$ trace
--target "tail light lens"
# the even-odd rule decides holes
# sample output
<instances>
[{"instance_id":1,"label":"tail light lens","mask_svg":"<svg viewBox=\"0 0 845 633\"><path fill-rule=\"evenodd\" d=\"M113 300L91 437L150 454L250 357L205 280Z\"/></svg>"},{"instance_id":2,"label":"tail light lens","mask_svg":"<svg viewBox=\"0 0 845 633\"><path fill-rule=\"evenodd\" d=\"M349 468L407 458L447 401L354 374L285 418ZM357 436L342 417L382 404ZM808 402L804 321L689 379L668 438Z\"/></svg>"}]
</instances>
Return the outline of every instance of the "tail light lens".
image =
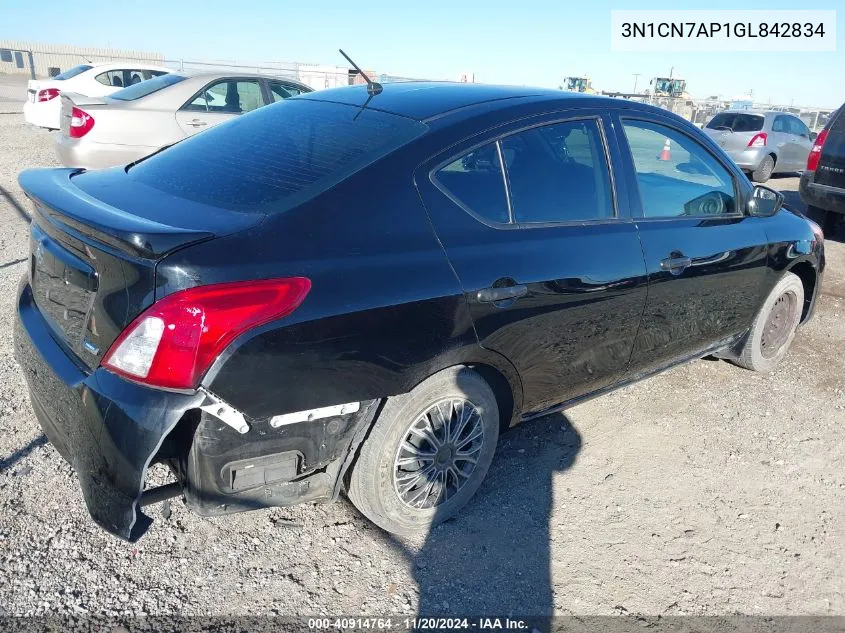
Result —
<instances>
[{"instance_id":1,"label":"tail light lens","mask_svg":"<svg viewBox=\"0 0 845 633\"><path fill-rule=\"evenodd\" d=\"M157 387L187 389L196 388L206 372L223 350L236 338L249 330L292 313L303 302L311 287L310 279L301 277L229 283L195 287L174 293L158 301L136 318L113 343L101 362L102 367L135 381Z\"/></svg>"},{"instance_id":2,"label":"tail light lens","mask_svg":"<svg viewBox=\"0 0 845 633\"><path fill-rule=\"evenodd\" d=\"M72 138L80 138L84 136L93 128L95 121L91 115L77 107L72 107L71 120L69 130L69 136Z\"/></svg>"},{"instance_id":3,"label":"tail light lens","mask_svg":"<svg viewBox=\"0 0 845 633\"><path fill-rule=\"evenodd\" d=\"M754 135L747 145L748 148L756 148L765 147L767 142L767 133L762 132Z\"/></svg>"},{"instance_id":4,"label":"tail light lens","mask_svg":"<svg viewBox=\"0 0 845 633\"><path fill-rule=\"evenodd\" d=\"M37 102L44 102L49 101L59 96L60 92L58 89L52 88L43 89L38 92L37 97Z\"/></svg>"},{"instance_id":5,"label":"tail light lens","mask_svg":"<svg viewBox=\"0 0 845 633\"><path fill-rule=\"evenodd\" d=\"M825 141L828 135L828 129L824 128L817 136L809 153L807 161L806 170L809 171L815 171L818 167L818 166Z\"/></svg>"}]
</instances>

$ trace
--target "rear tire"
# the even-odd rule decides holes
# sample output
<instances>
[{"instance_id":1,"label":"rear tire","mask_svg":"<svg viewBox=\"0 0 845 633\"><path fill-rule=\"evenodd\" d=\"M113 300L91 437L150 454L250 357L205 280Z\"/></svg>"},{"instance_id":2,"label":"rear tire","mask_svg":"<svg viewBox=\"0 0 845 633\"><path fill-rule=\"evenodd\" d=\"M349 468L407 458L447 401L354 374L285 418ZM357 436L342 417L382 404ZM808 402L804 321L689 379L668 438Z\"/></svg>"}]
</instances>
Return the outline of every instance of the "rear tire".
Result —
<instances>
[{"instance_id":1,"label":"rear tire","mask_svg":"<svg viewBox=\"0 0 845 633\"><path fill-rule=\"evenodd\" d=\"M738 365L757 372L768 372L775 368L785 355L793 339L802 314L804 303L804 289L800 277L787 271L766 299L753 324L738 358L735 361Z\"/></svg>"},{"instance_id":2,"label":"rear tire","mask_svg":"<svg viewBox=\"0 0 845 633\"><path fill-rule=\"evenodd\" d=\"M767 155L761 162L757 169L752 172L751 177L754 182L759 183L764 183L769 180L773 172L775 165L775 161L772 155Z\"/></svg>"},{"instance_id":3,"label":"rear tire","mask_svg":"<svg viewBox=\"0 0 845 633\"><path fill-rule=\"evenodd\" d=\"M481 375L467 367L456 367L439 372L424 381L409 393L389 398L363 445L349 478L347 494L358 510L374 523L389 532L403 536L425 534L429 529L455 515L473 496L481 484L493 459L499 431L499 414L495 394Z\"/></svg>"}]
</instances>

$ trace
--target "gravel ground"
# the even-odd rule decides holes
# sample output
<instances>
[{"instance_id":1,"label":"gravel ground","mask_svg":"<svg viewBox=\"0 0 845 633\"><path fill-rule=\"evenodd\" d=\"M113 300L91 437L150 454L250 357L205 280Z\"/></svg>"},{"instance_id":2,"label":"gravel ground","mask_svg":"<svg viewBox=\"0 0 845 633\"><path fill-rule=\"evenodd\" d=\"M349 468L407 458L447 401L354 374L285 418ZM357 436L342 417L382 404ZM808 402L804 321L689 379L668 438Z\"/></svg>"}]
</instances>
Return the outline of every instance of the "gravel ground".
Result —
<instances>
[{"instance_id":1,"label":"gravel ground","mask_svg":"<svg viewBox=\"0 0 845 633\"><path fill-rule=\"evenodd\" d=\"M15 289L27 254L26 206L15 177L23 167L55 165L49 133L24 126L20 113L0 116L0 321L0 467L0 614L353 614L548 614L845 614L845 446L842 429L845 418L845 244L828 240L829 265L816 318L801 330L785 363L773 374L761 376L720 361L701 360L506 434L487 480L464 514L416 542L395 540L369 524L347 503L259 511L218 519L199 519L175 501L169 518L162 518L159 505L149 508L157 520L142 541L130 545L106 534L90 521L72 470L45 440L30 409L23 380L12 356L11 327ZM776 178L770 182L795 200L796 178Z\"/></svg>"}]
</instances>

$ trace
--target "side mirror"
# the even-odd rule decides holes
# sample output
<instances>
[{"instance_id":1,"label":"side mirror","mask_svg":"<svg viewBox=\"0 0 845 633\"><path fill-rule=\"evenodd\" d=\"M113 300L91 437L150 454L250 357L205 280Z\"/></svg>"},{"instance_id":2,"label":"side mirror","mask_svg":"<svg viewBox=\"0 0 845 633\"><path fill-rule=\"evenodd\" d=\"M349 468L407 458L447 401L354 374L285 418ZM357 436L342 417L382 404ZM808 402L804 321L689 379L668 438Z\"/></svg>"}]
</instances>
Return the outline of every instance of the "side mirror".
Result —
<instances>
[{"instance_id":1,"label":"side mirror","mask_svg":"<svg viewBox=\"0 0 845 633\"><path fill-rule=\"evenodd\" d=\"M756 185L753 190L752 198L748 202L746 206L747 215L759 217L770 217L776 214L780 210L784 203L784 196L780 193L762 185Z\"/></svg>"},{"instance_id":2,"label":"side mirror","mask_svg":"<svg viewBox=\"0 0 845 633\"><path fill-rule=\"evenodd\" d=\"M811 141L815 141L818 135L816 132L810 132L809 134L809 138Z\"/></svg>"}]
</instances>

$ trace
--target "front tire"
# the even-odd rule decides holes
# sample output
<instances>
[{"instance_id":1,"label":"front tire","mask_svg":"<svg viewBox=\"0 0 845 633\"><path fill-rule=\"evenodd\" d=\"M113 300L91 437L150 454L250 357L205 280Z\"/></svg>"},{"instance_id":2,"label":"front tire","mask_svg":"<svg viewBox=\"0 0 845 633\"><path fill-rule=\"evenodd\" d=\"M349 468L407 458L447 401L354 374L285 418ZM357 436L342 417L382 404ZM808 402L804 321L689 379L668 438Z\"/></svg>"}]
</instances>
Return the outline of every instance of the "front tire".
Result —
<instances>
[{"instance_id":1,"label":"front tire","mask_svg":"<svg viewBox=\"0 0 845 633\"><path fill-rule=\"evenodd\" d=\"M773 172L775 165L775 161L772 155L766 155L756 170L753 171L751 175L752 180L757 183L764 183L769 180Z\"/></svg>"},{"instance_id":2,"label":"front tire","mask_svg":"<svg viewBox=\"0 0 845 633\"><path fill-rule=\"evenodd\" d=\"M403 536L425 534L429 529L455 515L473 496L481 484L493 459L499 433L499 415L495 394L480 374L466 367L456 367L439 372L424 381L409 393L389 398L362 447L349 479L347 493L354 505L372 522L389 532Z\"/></svg>"},{"instance_id":3,"label":"front tire","mask_svg":"<svg viewBox=\"0 0 845 633\"><path fill-rule=\"evenodd\" d=\"M768 372L775 368L785 355L792 342L797 327L800 321L804 304L804 290L802 282L796 274L787 272L769 294L754 322L739 356L736 361L738 365L759 372Z\"/></svg>"}]
</instances>

